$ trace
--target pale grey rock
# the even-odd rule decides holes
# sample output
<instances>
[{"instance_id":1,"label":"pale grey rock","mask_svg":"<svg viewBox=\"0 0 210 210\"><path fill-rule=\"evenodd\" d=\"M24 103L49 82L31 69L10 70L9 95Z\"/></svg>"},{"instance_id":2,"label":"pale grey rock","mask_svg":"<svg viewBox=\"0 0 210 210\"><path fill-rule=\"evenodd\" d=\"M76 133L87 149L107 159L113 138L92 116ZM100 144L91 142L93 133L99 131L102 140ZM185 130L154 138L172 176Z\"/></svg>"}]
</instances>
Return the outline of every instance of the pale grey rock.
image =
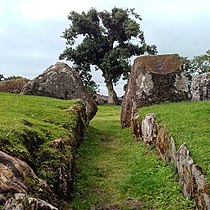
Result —
<instances>
[{"instance_id":1,"label":"pale grey rock","mask_svg":"<svg viewBox=\"0 0 210 210\"><path fill-rule=\"evenodd\" d=\"M152 144L156 142L157 132L157 125L155 121L155 115L153 114L147 114L143 120L141 125L142 137L143 140L145 142L143 143Z\"/></svg>"},{"instance_id":2,"label":"pale grey rock","mask_svg":"<svg viewBox=\"0 0 210 210\"><path fill-rule=\"evenodd\" d=\"M210 73L206 73L199 75L193 78L192 82L191 91L192 99L193 101L197 101L210 100Z\"/></svg>"},{"instance_id":3,"label":"pale grey rock","mask_svg":"<svg viewBox=\"0 0 210 210\"><path fill-rule=\"evenodd\" d=\"M33 198L28 196L28 195L21 193L15 193L14 196L7 201L4 206L4 210L40 210L57 210L59 209L46 202L40 199Z\"/></svg>"},{"instance_id":4,"label":"pale grey rock","mask_svg":"<svg viewBox=\"0 0 210 210\"><path fill-rule=\"evenodd\" d=\"M95 115L97 111L97 107L96 103L92 97L82 83L79 74L72 69L66 64L62 62L57 62L56 64L51 66L43 72L43 73L32 80L26 85L25 86L21 94L36 95L45 96L63 99L75 99L80 98L84 101L86 108L86 113L89 120L91 120Z\"/></svg>"},{"instance_id":5,"label":"pale grey rock","mask_svg":"<svg viewBox=\"0 0 210 210\"><path fill-rule=\"evenodd\" d=\"M183 194L188 197L192 197L193 190L193 186L192 167L194 163L193 159L192 158L189 153L189 151L186 146L187 145L183 144L178 151L177 156L177 167L179 175L179 183L182 185L183 189Z\"/></svg>"},{"instance_id":6,"label":"pale grey rock","mask_svg":"<svg viewBox=\"0 0 210 210\"><path fill-rule=\"evenodd\" d=\"M194 162L192 158L188 149L185 144L183 144L178 151L177 156L177 167L179 175L179 181L180 183L183 187L183 194L188 197L193 197L195 200L197 209L210 209L210 197L208 193L208 189L209 189L208 183L205 178L200 167L196 164Z\"/></svg>"},{"instance_id":7,"label":"pale grey rock","mask_svg":"<svg viewBox=\"0 0 210 210\"><path fill-rule=\"evenodd\" d=\"M170 137L171 152L171 156L173 161L175 164L176 166L177 164L177 158L176 154L177 154L175 142L173 138L174 137Z\"/></svg>"}]
</instances>

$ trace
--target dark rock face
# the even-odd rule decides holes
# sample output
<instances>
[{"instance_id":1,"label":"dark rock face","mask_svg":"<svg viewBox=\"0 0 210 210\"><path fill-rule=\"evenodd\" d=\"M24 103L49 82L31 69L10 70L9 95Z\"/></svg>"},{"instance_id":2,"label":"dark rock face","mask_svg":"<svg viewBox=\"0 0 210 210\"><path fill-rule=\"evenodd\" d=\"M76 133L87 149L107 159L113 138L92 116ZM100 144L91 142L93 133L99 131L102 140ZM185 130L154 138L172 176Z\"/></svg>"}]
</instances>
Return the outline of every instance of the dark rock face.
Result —
<instances>
[{"instance_id":1,"label":"dark rock face","mask_svg":"<svg viewBox=\"0 0 210 210\"><path fill-rule=\"evenodd\" d=\"M132 67L128 85L125 95L123 98L121 113L121 123L122 127L129 127L131 124L131 119L134 114L136 109L139 107L150 105L156 103L177 101L184 100L188 99L189 92L187 79L183 71L181 62L181 58L176 54L172 54L170 55L164 55L142 56L138 57L135 61Z\"/></svg>"},{"instance_id":2,"label":"dark rock face","mask_svg":"<svg viewBox=\"0 0 210 210\"><path fill-rule=\"evenodd\" d=\"M192 82L191 91L192 96L192 100L196 101L209 100L210 100L210 73L206 73L199 75L194 78L193 78Z\"/></svg>"},{"instance_id":3,"label":"dark rock face","mask_svg":"<svg viewBox=\"0 0 210 210\"><path fill-rule=\"evenodd\" d=\"M51 97L63 99L70 99L81 98L85 103L86 107L86 111L88 119L91 120L95 115L97 111L97 106L94 100L89 94L87 90L82 83L82 82L78 74L74 71L66 64L61 62L57 62L56 64L51 66L47 69L40 75L34 79L29 82L24 88L22 92L23 94L34 95L46 96Z\"/></svg>"},{"instance_id":4,"label":"dark rock face","mask_svg":"<svg viewBox=\"0 0 210 210\"><path fill-rule=\"evenodd\" d=\"M1 81L0 84L0 92L6 92L19 94L23 89L23 87L30 81L27 79L15 79L13 80L9 80Z\"/></svg>"}]
</instances>

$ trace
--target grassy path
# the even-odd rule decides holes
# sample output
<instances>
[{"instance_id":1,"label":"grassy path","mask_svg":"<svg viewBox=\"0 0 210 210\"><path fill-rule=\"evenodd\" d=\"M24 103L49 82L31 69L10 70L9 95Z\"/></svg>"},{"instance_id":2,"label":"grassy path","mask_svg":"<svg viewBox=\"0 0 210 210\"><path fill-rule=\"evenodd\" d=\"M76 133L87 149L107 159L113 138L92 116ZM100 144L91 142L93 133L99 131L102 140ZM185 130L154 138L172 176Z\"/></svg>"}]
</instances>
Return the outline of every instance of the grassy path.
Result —
<instances>
[{"instance_id":1,"label":"grassy path","mask_svg":"<svg viewBox=\"0 0 210 210\"><path fill-rule=\"evenodd\" d=\"M75 210L98 210L111 209L116 210L120 209L124 210L129 209L187 209L193 209L193 203L182 196L180 187L177 183L177 178L174 174L171 166L166 166L159 159L151 148L145 146L132 140L132 136L129 129L121 129L119 121L120 111L120 107L116 106L99 106L99 110L96 116L91 122L85 138L84 142L78 151L77 158L77 169L74 182L74 188L75 190L73 199L71 203L71 208Z\"/></svg>"}]
</instances>

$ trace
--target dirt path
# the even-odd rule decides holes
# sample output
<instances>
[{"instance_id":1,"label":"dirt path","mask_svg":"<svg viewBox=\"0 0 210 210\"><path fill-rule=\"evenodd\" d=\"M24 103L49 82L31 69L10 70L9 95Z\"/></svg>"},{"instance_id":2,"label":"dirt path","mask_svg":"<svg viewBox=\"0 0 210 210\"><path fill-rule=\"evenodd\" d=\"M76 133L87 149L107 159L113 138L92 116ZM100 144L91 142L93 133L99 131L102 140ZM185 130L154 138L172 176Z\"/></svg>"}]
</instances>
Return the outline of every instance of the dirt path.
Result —
<instances>
[{"instance_id":1,"label":"dirt path","mask_svg":"<svg viewBox=\"0 0 210 210\"><path fill-rule=\"evenodd\" d=\"M116 106L99 106L99 110L96 116L91 122L83 144L78 151L77 158L77 169L74 182L74 196L71 204L71 208L77 210L89 209L94 210L99 210L112 209L114 210L123 209L192 209L192 203L183 197L180 192L180 188L175 179L176 179L171 168L164 165L150 148L134 141L129 129L121 129L119 121L119 117L120 107Z\"/></svg>"}]
</instances>

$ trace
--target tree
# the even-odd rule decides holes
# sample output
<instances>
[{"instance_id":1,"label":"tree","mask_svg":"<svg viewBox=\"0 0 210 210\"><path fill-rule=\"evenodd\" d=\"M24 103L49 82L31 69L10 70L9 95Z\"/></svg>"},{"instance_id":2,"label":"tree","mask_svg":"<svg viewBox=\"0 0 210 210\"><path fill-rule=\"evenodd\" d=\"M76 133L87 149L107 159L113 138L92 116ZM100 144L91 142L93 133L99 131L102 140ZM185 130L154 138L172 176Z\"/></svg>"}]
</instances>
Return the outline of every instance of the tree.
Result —
<instances>
[{"instance_id":1,"label":"tree","mask_svg":"<svg viewBox=\"0 0 210 210\"><path fill-rule=\"evenodd\" d=\"M187 57L181 57L181 59L184 70L189 82L191 83L194 72L193 72L191 64L192 61Z\"/></svg>"},{"instance_id":2,"label":"tree","mask_svg":"<svg viewBox=\"0 0 210 210\"><path fill-rule=\"evenodd\" d=\"M95 100L96 96L99 92L99 86L101 85L97 85L95 81L91 80L86 87L87 87L87 89L90 94L91 95L92 95Z\"/></svg>"},{"instance_id":3,"label":"tree","mask_svg":"<svg viewBox=\"0 0 210 210\"><path fill-rule=\"evenodd\" d=\"M209 50L204 54L199 56L195 56L191 61L191 69L192 73L194 73L196 75L207 72L210 72L210 50Z\"/></svg>"},{"instance_id":4,"label":"tree","mask_svg":"<svg viewBox=\"0 0 210 210\"><path fill-rule=\"evenodd\" d=\"M96 9L92 8L86 13L85 12L79 13L72 11L68 17L70 21L69 27L63 33L63 38L66 39L66 43L67 47L59 57L59 59L65 59L69 61L73 61L74 68L82 75L89 76L91 67L101 71L108 91L108 103L113 104L117 104L117 96L112 85L117 83L122 75L126 78L130 70L129 60L131 56L144 54L146 51L150 54L156 54L156 46L152 45L153 46L146 45L143 32L140 29L140 25L137 21L141 20L140 16L134 12L134 9L123 9L114 7L111 12L106 11L98 12Z\"/></svg>"},{"instance_id":5,"label":"tree","mask_svg":"<svg viewBox=\"0 0 210 210\"><path fill-rule=\"evenodd\" d=\"M210 72L210 50L207 50L205 54L198 56L194 56L193 59L189 59L188 57L182 57L182 63L184 64L186 72L186 74L190 82L191 82L192 78L197 75L207 72Z\"/></svg>"}]
</instances>

